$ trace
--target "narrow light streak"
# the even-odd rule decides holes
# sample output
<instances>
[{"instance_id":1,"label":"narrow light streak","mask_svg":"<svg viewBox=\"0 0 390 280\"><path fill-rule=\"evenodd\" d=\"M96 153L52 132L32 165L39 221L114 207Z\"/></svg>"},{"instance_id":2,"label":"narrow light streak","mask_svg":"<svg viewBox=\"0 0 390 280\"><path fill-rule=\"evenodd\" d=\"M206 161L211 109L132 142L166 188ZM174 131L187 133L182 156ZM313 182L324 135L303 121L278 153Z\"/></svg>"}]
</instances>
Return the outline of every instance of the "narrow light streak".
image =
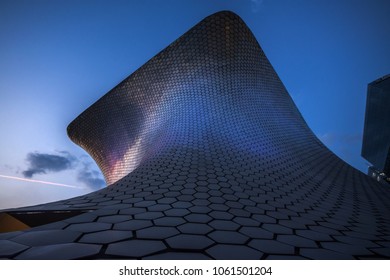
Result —
<instances>
[{"instance_id":1,"label":"narrow light streak","mask_svg":"<svg viewBox=\"0 0 390 280\"><path fill-rule=\"evenodd\" d=\"M24 178L11 176L3 175L0 174L0 178L12 179L22 181L36 183L51 185L58 186L66 187L70 188L79 189L84 189L86 188L64 184L52 182L50 182L38 180Z\"/></svg>"}]
</instances>

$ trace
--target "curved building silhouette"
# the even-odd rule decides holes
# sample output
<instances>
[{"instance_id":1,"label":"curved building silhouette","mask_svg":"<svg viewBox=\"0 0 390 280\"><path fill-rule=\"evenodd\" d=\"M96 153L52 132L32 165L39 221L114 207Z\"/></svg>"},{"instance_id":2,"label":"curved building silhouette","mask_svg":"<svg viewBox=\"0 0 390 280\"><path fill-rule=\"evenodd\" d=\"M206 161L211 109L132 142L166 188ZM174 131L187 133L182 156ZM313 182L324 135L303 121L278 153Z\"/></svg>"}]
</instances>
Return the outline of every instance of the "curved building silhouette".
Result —
<instances>
[{"instance_id":1,"label":"curved building silhouette","mask_svg":"<svg viewBox=\"0 0 390 280\"><path fill-rule=\"evenodd\" d=\"M206 18L154 57L87 109L68 126L68 133L71 139L87 151L99 165L109 186L102 190L83 196L54 203L10 210L6 214L21 221L42 220L53 216L52 222L26 230L0 234L0 257L22 259L81 259L104 258L177 259L371 259L390 258L390 189L384 187L339 159L320 142L308 127L250 30L238 16L230 12L219 12Z\"/></svg>"}]
</instances>

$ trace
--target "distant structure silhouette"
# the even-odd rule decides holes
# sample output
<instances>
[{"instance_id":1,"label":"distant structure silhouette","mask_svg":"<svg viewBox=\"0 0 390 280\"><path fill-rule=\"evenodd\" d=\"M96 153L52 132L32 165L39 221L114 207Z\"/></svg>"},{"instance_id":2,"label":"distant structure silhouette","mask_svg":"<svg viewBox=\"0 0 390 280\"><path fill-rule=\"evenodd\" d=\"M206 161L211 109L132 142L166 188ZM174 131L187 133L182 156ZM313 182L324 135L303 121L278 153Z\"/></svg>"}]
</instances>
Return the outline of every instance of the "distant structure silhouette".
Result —
<instances>
[{"instance_id":1,"label":"distant structure silhouette","mask_svg":"<svg viewBox=\"0 0 390 280\"><path fill-rule=\"evenodd\" d=\"M373 259L390 257L390 190L342 161L324 146L310 130L250 30L236 14L224 11L207 17L141 67L86 110L69 125L68 132L71 139L86 150L96 161L110 185L105 189L80 197L32 207L12 209L3 214L27 224L35 219L35 225L48 221L48 217L58 221L37 226L31 229L0 234L0 257L19 259L93 259L97 258L154 259Z\"/></svg>"},{"instance_id":2,"label":"distant structure silhouette","mask_svg":"<svg viewBox=\"0 0 390 280\"><path fill-rule=\"evenodd\" d=\"M372 164L367 171L369 175L378 181L390 183L390 74L383 77L372 82L368 85L366 107L364 131L363 137L362 156Z\"/></svg>"}]
</instances>

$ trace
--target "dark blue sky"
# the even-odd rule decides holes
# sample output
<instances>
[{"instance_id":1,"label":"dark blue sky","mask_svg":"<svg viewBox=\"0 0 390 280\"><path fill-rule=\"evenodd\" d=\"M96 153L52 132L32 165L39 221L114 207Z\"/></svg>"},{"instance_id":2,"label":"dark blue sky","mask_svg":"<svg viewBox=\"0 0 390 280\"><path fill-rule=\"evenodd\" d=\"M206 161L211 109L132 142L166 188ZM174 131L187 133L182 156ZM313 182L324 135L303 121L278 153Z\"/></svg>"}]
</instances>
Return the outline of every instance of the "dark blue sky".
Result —
<instances>
[{"instance_id":1,"label":"dark blue sky","mask_svg":"<svg viewBox=\"0 0 390 280\"><path fill-rule=\"evenodd\" d=\"M254 34L310 127L319 138L341 158L362 171L366 171L366 163L360 156L367 84L372 81L390 72L390 1L384 0L330 0L326 1L318 0L213 0L75 1L34 1L0 0L0 132L0 175L66 184L77 188L19 181L8 178L0 177L0 208L31 204L79 195L92 190L91 185L103 186L102 178L96 166L83 150L72 143L66 135L66 126L79 114L100 97L157 53L205 17L220 10L230 10L242 17Z\"/></svg>"}]
</instances>

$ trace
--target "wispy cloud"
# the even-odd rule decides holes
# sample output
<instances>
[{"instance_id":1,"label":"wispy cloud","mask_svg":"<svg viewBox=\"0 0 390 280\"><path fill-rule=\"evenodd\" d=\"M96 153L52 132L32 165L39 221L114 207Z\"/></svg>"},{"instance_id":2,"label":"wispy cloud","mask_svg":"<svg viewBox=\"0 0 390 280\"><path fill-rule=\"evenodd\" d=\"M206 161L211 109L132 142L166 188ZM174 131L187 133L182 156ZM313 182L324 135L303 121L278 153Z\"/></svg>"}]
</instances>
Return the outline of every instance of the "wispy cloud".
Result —
<instances>
[{"instance_id":1,"label":"wispy cloud","mask_svg":"<svg viewBox=\"0 0 390 280\"><path fill-rule=\"evenodd\" d=\"M345 145L349 145L356 144L362 141L362 134L357 133L355 134L346 134L330 133L326 133L321 135L320 134L319 139L325 144L331 146L337 144Z\"/></svg>"},{"instance_id":2,"label":"wispy cloud","mask_svg":"<svg viewBox=\"0 0 390 280\"><path fill-rule=\"evenodd\" d=\"M257 13L260 9L262 4L263 4L264 0L252 0L250 1L251 3L251 10L253 13Z\"/></svg>"},{"instance_id":3,"label":"wispy cloud","mask_svg":"<svg viewBox=\"0 0 390 280\"><path fill-rule=\"evenodd\" d=\"M73 168L75 161L76 163L76 158L69 153L64 151L60 151L58 155L52 154L39 153L37 152L27 154L27 161L29 165L28 169L22 172L23 176L26 178L32 178L36 174L44 174L52 172L58 172L69 169Z\"/></svg>"},{"instance_id":4,"label":"wispy cloud","mask_svg":"<svg viewBox=\"0 0 390 280\"><path fill-rule=\"evenodd\" d=\"M367 164L365 160L361 157L362 133L345 133L329 132L331 133L326 133L319 136L319 139L331 150L338 156L349 164L363 172L366 172Z\"/></svg>"},{"instance_id":5,"label":"wispy cloud","mask_svg":"<svg viewBox=\"0 0 390 280\"><path fill-rule=\"evenodd\" d=\"M83 183L88 187L92 189L99 189L105 186L105 182L101 177L101 175L98 171L91 169L91 163L85 162L86 161L82 162L82 168L78 171L77 180Z\"/></svg>"}]
</instances>

